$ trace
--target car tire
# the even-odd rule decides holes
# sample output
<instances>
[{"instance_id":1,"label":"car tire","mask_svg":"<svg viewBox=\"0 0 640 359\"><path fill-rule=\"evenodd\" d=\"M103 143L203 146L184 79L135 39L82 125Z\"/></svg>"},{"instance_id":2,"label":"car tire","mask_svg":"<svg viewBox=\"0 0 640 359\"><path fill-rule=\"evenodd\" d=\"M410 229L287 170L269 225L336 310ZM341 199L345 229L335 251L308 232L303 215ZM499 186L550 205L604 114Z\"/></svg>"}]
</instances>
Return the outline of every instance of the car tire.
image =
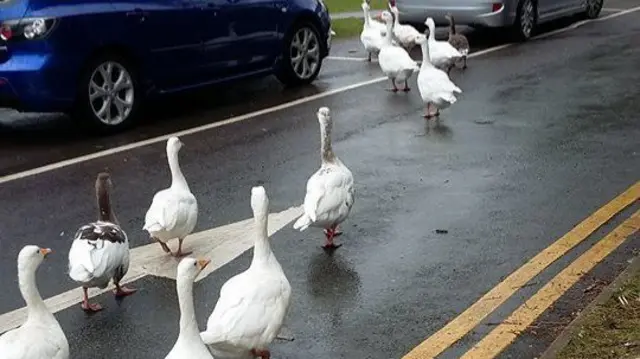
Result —
<instances>
[{"instance_id":1,"label":"car tire","mask_svg":"<svg viewBox=\"0 0 640 359\"><path fill-rule=\"evenodd\" d=\"M130 127L137 121L142 101L142 93L135 66L125 57L115 54L104 54L96 57L89 61L82 72L79 81L75 106L72 115L79 123L92 131L107 133L116 132Z\"/></svg>"},{"instance_id":2,"label":"car tire","mask_svg":"<svg viewBox=\"0 0 640 359\"><path fill-rule=\"evenodd\" d=\"M323 46L320 34L315 25L307 21L302 21L295 24L292 29L286 36L283 42L283 48L281 57L275 74L279 81L286 86L295 86L308 84L314 81L317 77L322 66L322 62ZM300 58L299 59L296 65L296 58Z\"/></svg>"},{"instance_id":3,"label":"car tire","mask_svg":"<svg viewBox=\"0 0 640 359\"><path fill-rule=\"evenodd\" d=\"M584 16L588 19L597 19L600 14L602 10L604 2L604 0L583 0L585 9Z\"/></svg>"},{"instance_id":4,"label":"car tire","mask_svg":"<svg viewBox=\"0 0 640 359\"><path fill-rule=\"evenodd\" d=\"M521 0L518 5L515 24L513 26L513 33L515 41L527 41L534 35L537 25L538 16L537 13L537 5L534 0Z\"/></svg>"}]
</instances>

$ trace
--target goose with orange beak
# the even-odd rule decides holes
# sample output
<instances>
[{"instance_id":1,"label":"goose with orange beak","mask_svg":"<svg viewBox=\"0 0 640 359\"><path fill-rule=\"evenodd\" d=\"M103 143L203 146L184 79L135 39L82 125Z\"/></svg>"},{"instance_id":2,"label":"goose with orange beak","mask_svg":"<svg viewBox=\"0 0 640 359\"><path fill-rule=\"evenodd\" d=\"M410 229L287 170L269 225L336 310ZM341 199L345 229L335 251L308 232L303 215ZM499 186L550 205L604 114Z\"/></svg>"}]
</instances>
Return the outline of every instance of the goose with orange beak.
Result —
<instances>
[{"instance_id":1,"label":"goose with orange beak","mask_svg":"<svg viewBox=\"0 0 640 359\"><path fill-rule=\"evenodd\" d=\"M69 345L66 337L61 327L56 319L46 306L38 290L36 282L36 271L44 260L52 251L48 248L43 248L33 245L27 245L20 252L18 256L18 281L21 294L26 303L27 313L27 321L20 327L9 331L0 336L0 358L5 359L69 359Z\"/></svg>"},{"instance_id":2,"label":"goose with orange beak","mask_svg":"<svg viewBox=\"0 0 640 359\"><path fill-rule=\"evenodd\" d=\"M193 284L195 279L210 262L208 259L196 259L188 257L181 260L177 268L176 285L180 311L179 334L174 346L164 359L214 359L204 343L200 337L194 306L193 289Z\"/></svg>"}]
</instances>

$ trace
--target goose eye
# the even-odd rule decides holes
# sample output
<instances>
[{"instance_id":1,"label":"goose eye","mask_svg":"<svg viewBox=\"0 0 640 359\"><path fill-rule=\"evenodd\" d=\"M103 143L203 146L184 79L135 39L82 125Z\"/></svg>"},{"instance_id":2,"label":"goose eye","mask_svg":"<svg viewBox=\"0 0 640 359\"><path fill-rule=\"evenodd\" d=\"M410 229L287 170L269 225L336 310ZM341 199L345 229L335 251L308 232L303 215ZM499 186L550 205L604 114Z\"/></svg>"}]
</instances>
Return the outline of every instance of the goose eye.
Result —
<instances>
[{"instance_id":1,"label":"goose eye","mask_svg":"<svg viewBox=\"0 0 640 359\"><path fill-rule=\"evenodd\" d=\"M195 268L196 265L197 267L197 262L196 262L193 264Z\"/></svg>"}]
</instances>

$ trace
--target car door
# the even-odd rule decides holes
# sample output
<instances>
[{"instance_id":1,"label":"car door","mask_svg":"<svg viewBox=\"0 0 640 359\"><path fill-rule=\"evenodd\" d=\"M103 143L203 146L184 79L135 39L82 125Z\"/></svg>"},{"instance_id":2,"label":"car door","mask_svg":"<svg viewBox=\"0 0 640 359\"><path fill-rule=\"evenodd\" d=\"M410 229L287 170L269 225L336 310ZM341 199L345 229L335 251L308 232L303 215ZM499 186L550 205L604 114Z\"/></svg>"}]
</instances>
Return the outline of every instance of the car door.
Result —
<instances>
[{"instance_id":1,"label":"car door","mask_svg":"<svg viewBox=\"0 0 640 359\"><path fill-rule=\"evenodd\" d=\"M230 76L234 65L235 56L233 55L231 46L236 41L234 32L229 29L229 22L227 18L225 8L228 0L199 0L203 10L205 20L202 26L203 55L206 71L207 81L212 81Z\"/></svg>"},{"instance_id":2,"label":"car door","mask_svg":"<svg viewBox=\"0 0 640 359\"><path fill-rule=\"evenodd\" d=\"M278 30L284 13L287 0L207 0L209 18L207 22L208 30L204 45L205 59L217 74L224 77L251 73L272 67L275 55L280 51L278 37Z\"/></svg>"},{"instance_id":3,"label":"car door","mask_svg":"<svg viewBox=\"0 0 640 359\"><path fill-rule=\"evenodd\" d=\"M538 0L538 6L539 16L541 19L545 19L548 17L556 17L560 13L567 10L571 7L571 3L575 0Z\"/></svg>"},{"instance_id":4,"label":"car door","mask_svg":"<svg viewBox=\"0 0 640 359\"><path fill-rule=\"evenodd\" d=\"M197 81L203 65L202 36L201 27L204 19L202 9L195 0L150 0L146 1L114 2L115 6L125 14L130 32L129 36L133 37L138 46L143 47L144 72L147 78L151 78L156 86L163 90L169 90L190 85Z\"/></svg>"}]
</instances>

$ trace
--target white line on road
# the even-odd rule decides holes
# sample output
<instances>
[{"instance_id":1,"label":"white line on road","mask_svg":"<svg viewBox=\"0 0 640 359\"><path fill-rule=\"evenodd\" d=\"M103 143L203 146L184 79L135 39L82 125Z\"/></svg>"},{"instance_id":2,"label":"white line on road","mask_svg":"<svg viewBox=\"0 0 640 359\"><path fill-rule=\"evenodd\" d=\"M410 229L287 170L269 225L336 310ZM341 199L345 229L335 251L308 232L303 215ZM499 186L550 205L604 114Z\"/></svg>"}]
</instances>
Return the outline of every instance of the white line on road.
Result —
<instances>
[{"instance_id":1,"label":"white line on road","mask_svg":"<svg viewBox=\"0 0 640 359\"><path fill-rule=\"evenodd\" d=\"M242 221L192 234L184 240L185 250L193 250L192 256L208 258L211 262L196 279L196 282L202 280L252 247L254 240L254 220L250 218ZM150 275L175 279L178 260L163 252L158 244L152 243L131 249L131 266L122 283L130 283ZM82 302L82 288L77 288L49 298L44 301L53 314ZM292 207L286 210L269 214L269 236L273 235L302 214L302 207ZM27 312L25 307L0 315L0 334L19 326L26 320ZM114 289L110 286L103 290L93 288L89 292L90 297L97 296Z\"/></svg>"},{"instance_id":2,"label":"white line on road","mask_svg":"<svg viewBox=\"0 0 640 359\"><path fill-rule=\"evenodd\" d=\"M617 8L603 8L602 11L607 12L621 12L626 10L627 9Z\"/></svg>"},{"instance_id":3,"label":"white line on road","mask_svg":"<svg viewBox=\"0 0 640 359\"><path fill-rule=\"evenodd\" d=\"M327 58L328 60L347 61L353 61L360 62L365 61L368 59L365 57L358 57L340 56L328 56ZM377 62L377 60L376 59L372 59L372 62Z\"/></svg>"},{"instance_id":4,"label":"white line on road","mask_svg":"<svg viewBox=\"0 0 640 359\"><path fill-rule=\"evenodd\" d=\"M285 103L221 121L187 129L137 142L73 158L24 171L0 177L0 184L51 171L76 164L142 147L153 144L165 141L172 136L184 136L243 121L289 108L344 92L384 81L387 77L379 77L373 79L341 87ZM549 34L544 34L534 38L540 38L545 37L562 32L571 30L588 22L595 21L604 21L640 10L640 7L636 7L593 20L587 20ZM505 44L469 54L470 58L501 50L514 44Z\"/></svg>"},{"instance_id":5,"label":"white line on road","mask_svg":"<svg viewBox=\"0 0 640 359\"><path fill-rule=\"evenodd\" d=\"M326 58L330 60L347 61L362 62L367 61L367 57L343 57L335 56L337 57L335 57L331 56ZM373 58L370 63L377 63L378 61L377 59ZM417 60L415 61L417 64L421 64L422 62L421 60ZM497 48L495 49L492 48L491 50L494 51L498 50ZM477 54L474 56L478 56Z\"/></svg>"}]
</instances>

